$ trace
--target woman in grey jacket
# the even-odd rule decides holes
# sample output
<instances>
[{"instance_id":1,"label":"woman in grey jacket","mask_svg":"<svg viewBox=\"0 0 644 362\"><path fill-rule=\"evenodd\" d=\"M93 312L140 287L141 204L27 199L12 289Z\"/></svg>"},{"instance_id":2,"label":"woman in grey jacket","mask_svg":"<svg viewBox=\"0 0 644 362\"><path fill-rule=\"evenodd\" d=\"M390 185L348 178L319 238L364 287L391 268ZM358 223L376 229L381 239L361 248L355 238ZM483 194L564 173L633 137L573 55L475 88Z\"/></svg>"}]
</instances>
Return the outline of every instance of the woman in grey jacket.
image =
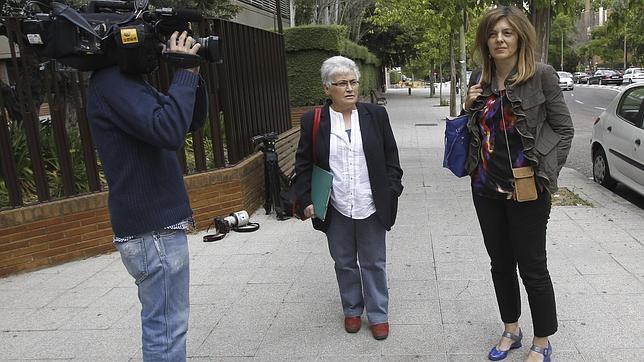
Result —
<instances>
[{"instance_id":1,"label":"woman in grey jacket","mask_svg":"<svg viewBox=\"0 0 644 362\"><path fill-rule=\"evenodd\" d=\"M551 206L551 194L557 190L557 177L567 158L574 132L571 118L558 83L558 76L551 66L534 62L535 30L523 13L515 7L500 6L489 11L482 19L477 30L476 47L482 58L482 70L479 76L472 75L464 108L472 116L468 125L471 138L466 168L471 177L472 194L486 248L491 260L491 272L502 321L506 324L501 339L488 353L489 360L501 360L507 356L509 350L521 347L522 332L519 326L521 307L517 267L527 293L534 327L534 337L527 361L549 361L552 350L548 337L557 331L555 297L546 262L546 228ZM523 196L523 191L527 191L528 197Z\"/></svg>"}]
</instances>

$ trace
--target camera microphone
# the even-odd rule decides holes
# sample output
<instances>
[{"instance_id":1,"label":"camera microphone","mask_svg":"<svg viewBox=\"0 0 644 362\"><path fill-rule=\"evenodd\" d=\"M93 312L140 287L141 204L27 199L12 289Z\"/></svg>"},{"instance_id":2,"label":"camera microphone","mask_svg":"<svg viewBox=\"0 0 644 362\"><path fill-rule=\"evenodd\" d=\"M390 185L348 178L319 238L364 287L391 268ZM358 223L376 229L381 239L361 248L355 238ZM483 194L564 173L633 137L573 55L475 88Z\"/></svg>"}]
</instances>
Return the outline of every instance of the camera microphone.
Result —
<instances>
[{"instance_id":1,"label":"camera microphone","mask_svg":"<svg viewBox=\"0 0 644 362\"><path fill-rule=\"evenodd\" d=\"M199 11L191 9L183 9L165 8L161 8L154 11L157 15L165 17L172 17L178 21L193 22L199 22L203 20L203 16Z\"/></svg>"}]
</instances>

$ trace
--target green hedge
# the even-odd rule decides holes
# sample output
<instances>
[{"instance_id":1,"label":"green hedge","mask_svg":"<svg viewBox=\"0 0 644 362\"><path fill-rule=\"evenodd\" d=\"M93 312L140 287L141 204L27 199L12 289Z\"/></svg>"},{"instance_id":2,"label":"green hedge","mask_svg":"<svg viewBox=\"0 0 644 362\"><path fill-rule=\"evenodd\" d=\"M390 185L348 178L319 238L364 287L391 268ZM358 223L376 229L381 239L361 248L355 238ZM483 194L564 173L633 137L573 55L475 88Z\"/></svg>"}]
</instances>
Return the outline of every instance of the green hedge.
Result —
<instances>
[{"instance_id":1,"label":"green hedge","mask_svg":"<svg viewBox=\"0 0 644 362\"><path fill-rule=\"evenodd\" d=\"M328 58L335 55L342 55L355 60L360 69L361 77L360 95L368 96L371 90L379 88L378 77L380 64L376 56L369 52L367 48L350 41L346 38L348 29L344 26L332 25L308 25L297 27L287 28L284 32L285 47L287 54L287 60L290 102L292 106L318 105L325 99L320 76L320 68L323 61Z\"/></svg>"}]
</instances>

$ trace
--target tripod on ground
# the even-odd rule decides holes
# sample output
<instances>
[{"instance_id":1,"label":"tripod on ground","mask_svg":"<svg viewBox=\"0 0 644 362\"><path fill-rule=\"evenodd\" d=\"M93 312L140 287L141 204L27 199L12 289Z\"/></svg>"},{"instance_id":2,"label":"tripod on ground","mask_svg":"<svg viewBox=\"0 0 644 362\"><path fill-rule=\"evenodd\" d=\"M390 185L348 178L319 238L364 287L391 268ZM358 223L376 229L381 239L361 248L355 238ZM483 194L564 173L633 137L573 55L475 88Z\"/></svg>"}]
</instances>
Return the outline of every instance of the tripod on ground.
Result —
<instances>
[{"instance_id":1,"label":"tripod on ground","mask_svg":"<svg viewBox=\"0 0 644 362\"><path fill-rule=\"evenodd\" d=\"M273 207L278 220L284 220L289 218L284 209L280 195L282 183L286 184L287 178L280 170L278 162L278 156L276 150L276 142L279 135L275 132L271 132L253 137L252 140L256 150L261 150L264 155L265 200L264 209L268 215Z\"/></svg>"}]
</instances>

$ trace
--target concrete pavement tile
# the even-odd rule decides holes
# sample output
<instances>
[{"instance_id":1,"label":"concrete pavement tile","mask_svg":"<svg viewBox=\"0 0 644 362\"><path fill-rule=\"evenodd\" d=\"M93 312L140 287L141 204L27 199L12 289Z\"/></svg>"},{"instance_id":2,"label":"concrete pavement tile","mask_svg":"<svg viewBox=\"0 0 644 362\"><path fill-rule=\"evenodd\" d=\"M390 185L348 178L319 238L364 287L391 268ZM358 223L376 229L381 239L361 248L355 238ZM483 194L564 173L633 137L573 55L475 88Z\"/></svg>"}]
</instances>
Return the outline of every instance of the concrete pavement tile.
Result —
<instances>
[{"instance_id":1,"label":"concrete pavement tile","mask_svg":"<svg viewBox=\"0 0 644 362\"><path fill-rule=\"evenodd\" d=\"M299 275L299 271L303 268L299 266L287 266L285 267L266 267L254 268L255 273L252 277L248 282L252 284L255 283L264 283L268 284L283 283L292 283L296 281Z\"/></svg>"},{"instance_id":2,"label":"concrete pavement tile","mask_svg":"<svg viewBox=\"0 0 644 362\"><path fill-rule=\"evenodd\" d=\"M603 295L602 297L606 302L610 309L611 313L621 320L627 321L629 320L638 321L644 325L644 314L641 312L644 311L644 294L634 294L632 295Z\"/></svg>"},{"instance_id":3,"label":"concrete pavement tile","mask_svg":"<svg viewBox=\"0 0 644 362\"><path fill-rule=\"evenodd\" d=\"M296 329L306 326L323 326L328 325L339 326L343 326L343 315L342 306L339 300L335 303L283 303L280 307L273 324ZM363 324L366 325L366 319L363 317Z\"/></svg>"},{"instance_id":4,"label":"concrete pavement tile","mask_svg":"<svg viewBox=\"0 0 644 362\"><path fill-rule=\"evenodd\" d=\"M130 308L124 310L122 306L115 308L114 306L106 304L107 305L99 305L83 309L81 312L76 313L74 317L68 320L58 328L62 330L103 330L109 328L123 318L124 315L128 314Z\"/></svg>"},{"instance_id":5,"label":"concrete pavement tile","mask_svg":"<svg viewBox=\"0 0 644 362\"><path fill-rule=\"evenodd\" d=\"M75 357L74 348L70 348L68 341L74 333L69 332L51 331L44 332L40 331L30 331L12 332L2 331L0 334L0 355L3 360L22 360L45 359L70 359Z\"/></svg>"},{"instance_id":6,"label":"concrete pavement tile","mask_svg":"<svg viewBox=\"0 0 644 362\"><path fill-rule=\"evenodd\" d=\"M217 325L207 336L201 345L195 348L191 351L191 355L199 357L207 357L211 360L217 360L221 357L252 357L256 355L257 350L265 337L269 325L257 326L253 328L236 327L231 325L221 326Z\"/></svg>"},{"instance_id":7,"label":"concrete pavement tile","mask_svg":"<svg viewBox=\"0 0 644 362\"><path fill-rule=\"evenodd\" d=\"M284 357L288 358L307 359L315 359L319 353L322 340L319 334L326 328L321 326L310 326L306 328L295 329L291 327L284 327L277 325L273 325L267 332L257 350L255 355L259 357L270 357L274 356L280 358Z\"/></svg>"},{"instance_id":8,"label":"concrete pavement tile","mask_svg":"<svg viewBox=\"0 0 644 362\"><path fill-rule=\"evenodd\" d=\"M446 262L446 263L453 262L470 262L477 263L482 260L487 260L488 256L484 248L476 247L451 247L443 244L443 245L437 247L435 243L434 252L434 258L437 263Z\"/></svg>"},{"instance_id":9,"label":"concrete pavement tile","mask_svg":"<svg viewBox=\"0 0 644 362\"><path fill-rule=\"evenodd\" d=\"M313 285L317 285L337 282L336 277L332 261L331 263L326 262L326 263L320 265L310 264L305 265L300 271L294 284L304 285L308 284ZM327 257L330 259L330 256Z\"/></svg>"},{"instance_id":10,"label":"concrete pavement tile","mask_svg":"<svg viewBox=\"0 0 644 362\"><path fill-rule=\"evenodd\" d=\"M75 357L82 360L91 361L99 359L116 361L117 360L126 360L134 356L141 347L140 331L136 330L114 329L106 330L88 330L78 331L72 334L68 340L66 347L72 350Z\"/></svg>"},{"instance_id":11,"label":"concrete pavement tile","mask_svg":"<svg viewBox=\"0 0 644 362\"><path fill-rule=\"evenodd\" d=\"M640 318L624 319L620 318L620 323L623 327L623 330L635 336L644 337L644 321ZM644 348L644 338L637 338L635 347L639 349Z\"/></svg>"},{"instance_id":12,"label":"concrete pavement tile","mask_svg":"<svg viewBox=\"0 0 644 362\"><path fill-rule=\"evenodd\" d=\"M584 322L595 321L611 321L615 319L614 306L609 304L601 294L568 294L561 291L556 291L557 316L560 321L580 321Z\"/></svg>"},{"instance_id":13,"label":"concrete pavement tile","mask_svg":"<svg viewBox=\"0 0 644 362\"><path fill-rule=\"evenodd\" d=\"M334 277L332 279L328 277L329 281L317 283L312 283L299 281L293 284L284 299L285 302L292 303L340 303L338 284Z\"/></svg>"},{"instance_id":14,"label":"concrete pavement tile","mask_svg":"<svg viewBox=\"0 0 644 362\"><path fill-rule=\"evenodd\" d=\"M626 231L614 225L614 223L600 220L592 220L587 221L576 221L589 237L598 242L610 242L631 241L635 239Z\"/></svg>"},{"instance_id":15,"label":"concrete pavement tile","mask_svg":"<svg viewBox=\"0 0 644 362\"><path fill-rule=\"evenodd\" d=\"M385 340L381 341L382 347L382 354L386 356L409 355L417 355L421 356L425 355L442 354L446 352L445 340L442 331L442 326L424 325L391 325L389 337Z\"/></svg>"},{"instance_id":16,"label":"concrete pavement tile","mask_svg":"<svg viewBox=\"0 0 644 362\"><path fill-rule=\"evenodd\" d=\"M280 284L276 283L270 283L266 284L248 284L239 296L237 304L246 304L251 305L269 303L271 304L283 302L293 283Z\"/></svg>"},{"instance_id":17,"label":"concrete pavement tile","mask_svg":"<svg viewBox=\"0 0 644 362\"><path fill-rule=\"evenodd\" d=\"M495 300L495 294L493 284L491 280L438 280L438 286L439 296L440 300Z\"/></svg>"},{"instance_id":18,"label":"concrete pavement tile","mask_svg":"<svg viewBox=\"0 0 644 362\"><path fill-rule=\"evenodd\" d=\"M382 351L382 343L374 339L367 324L363 322L363 327L358 333L352 334L346 332L341 324L323 327L320 331L316 331L319 340L318 349L318 355L328 357L332 356L341 357L348 357L353 356L353 360L365 358L377 358L381 357Z\"/></svg>"},{"instance_id":19,"label":"concrete pavement tile","mask_svg":"<svg viewBox=\"0 0 644 362\"><path fill-rule=\"evenodd\" d=\"M397 247L393 245L391 249L387 253L387 257L393 259L409 261L425 261L432 260L433 256L432 248L430 243L426 243L419 247L414 249L407 247Z\"/></svg>"},{"instance_id":20,"label":"concrete pavement tile","mask_svg":"<svg viewBox=\"0 0 644 362\"><path fill-rule=\"evenodd\" d=\"M482 303L470 300L449 300L441 299L440 304L443 323L447 324L454 323L489 323L498 322L499 319L497 306L493 299L486 303Z\"/></svg>"},{"instance_id":21,"label":"concrete pavement tile","mask_svg":"<svg viewBox=\"0 0 644 362\"><path fill-rule=\"evenodd\" d=\"M189 333L196 329L212 330L223 317L230 305L216 304L211 304L209 305L190 305Z\"/></svg>"},{"instance_id":22,"label":"concrete pavement tile","mask_svg":"<svg viewBox=\"0 0 644 362\"><path fill-rule=\"evenodd\" d=\"M215 242L208 243L204 243L200 240L205 234L205 232L202 232L193 237L193 240L189 240L189 245L196 243L206 244L205 248L200 246L198 254L201 255L232 255L247 252L253 252L244 247L244 241L239 238L233 241L230 240L230 233L222 240ZM199 238L199 240L195 239Z\"/></svg>"},{"instance_id":23,"label":"concrete pavement tile","mask_svg":"<svg viewBox=\"0 0 644 362\"><path fill-rule=\"evenodd\" d=\"M47 305L47 307L61 307L65 308L78 307L86 307L95 302L99 298L103 296L111 290L113 286L102 286L104 287L82 288L77 287L66 291L61 295L50 301Z\"/></svg>"},{"instance_id":24,"label":"concrete pavement tile","mask_svg":"<svg viewBox=\"0 0 644 362\"><path fill-rule=\"evenodd\" d=\"M48 330L52 331L58 329L72 319L79 313L85 310L84 308L56 308L47 307L38 309L24 318L21 322L19 327L11 330L29 330L33 331L38 330Z\"/></svg>"},{"instance_id":25,"label":"concrete pavement tile","mask_svg":"<svg viewBox=\"0 0 644 362\"><path fill-rule=\"evenodd\" d=\"M621 295L628 294L638 294L644 297L644 284L636 278L626 273L615 275L588 275L584 276L598 293L607 294L617 294Z\"/></svg>"},{"instance_id":26,"label":"concrete pavement tile","mask_svg":"<svg viewBox=\"0 0 644 362\"><path fill-rule=\"evenodd\" d=\"M409 281L399 280L388 284L390 298L400 300L437 300L439 297L436 280L413 280Z\"/></svg>"},{"instance_id":27,"label":"concrete pavement tile","mask_svg":"<svg viewBox=\"0 0 644 362\"><path fill-rule=\"evenodd\" d=\"M396 262L390 260L391 264L387 264L387 274L390 285L391 284L398 281L425 280L436 280L433 263L429 261L408 261L396 260Z\"/></svg>"},{"instance_id":28,"label":"concrete pavement tile","mask_svg":"<svg viewBox=\"0 0 644 362\"><path fill-rule=\"evenodd\" d=\"M574 254L567 253L567 256L570 261L582 275L605 274L623 274L627 271L617 261L604 252L586 252Z\"/></svg>"},{"instance_id":29,"label":"concrete pavement tile","mask_svg":"<svg viewBox=\"0 0 644 362\"><path fill-rule=\"evenodd\" d=\"M577 349L586 355L591 351L602 351L616 349L642 349L641 342L642 337L634 335L630 331L623 329L621 324L616 320L599 322L595 320L585 322L573 321L564 321L560 323L560 329L566 329L570 337L570 341L576 345Z\"/></svg>"},{"instance_id":30,"label":"concrete pavement tile","mask_svg":"<svg viewBox=\"0 0 644 362\"><path fill-rule=\"evenodd\" d=\"M471 355L478 356L478 360L484 359L492 346L497 343L502 332L502 323L497 322L495 323L445 323L443 326L443 333L445 337L446 348L448 355Z\"/></svg>"},{"instance_id":31,"label":"concrete pavement tile","mask_svg":"<svg viewBox=\"0 0 644 362\"><path fill-rule=\"evenodd\" d=\"M247 284L245 283L223 283L225 284L190 285L190 301L191 305L212 304L219 304L228 305L237 301Z\"/></svg>"},{"instance_id":32,"label":"concrete pavement tile","mask_svg":"<svg viewBox=\"0 0 644 362\"><path fill-rule=\"evenodd\" d=\"M236 329L261 329L272 324L278 314L278 312L282 306L282 303L267 303L259 305L245 305L233 304L226 310L225 314L220 320L217 326L220 327L227 326Z\"/></svg>"},{"instance_id":33,"label":"concrete pavement tile","mask_svg":"<svg viewBox=\"0 0 644 362\"><path fill-rule=\"evenodd\" d=\"M406 324L419 325L417 324L440 326L442 322L440 304L438 300L399 300L391 297L389 307L389 323L397 325Z\"/></svg>"},{"instance_id":34,"label":"concrete pavement tile","mask_svg":"<svg viewBox=\"0 0 644 362\"><path fill-rule=\"evenodd\" d=\"M100 271L94 274L90 277L79 284L73 288L78 288L82 289L89 288L97 288L107 286L130 286L134 285L134 279L129 275L124 267L119 271Z\"/></svg>"},{"instance_id":35,"label":"concrete pavement tile","mask_svg":"<svg viewBox=\"0 0 644 362\"><path fill-rule=\"evenodd\" d=\"M130 309L130 307L139 303L138 296L138 291L132 278L132 286L128 287L116 287L111 289L106 293L95 300L89 307L106 307L116 309Z\"/></svg>"},{"instance_id":36,"label":"concrete pavement tile","mask_svg":"<svg viewBox=\"0 0 644 362\"><path fill-rule=\"evenodd\" d=\"M256 272L257 269L244 267L230 267L226 268L220 267L222 268L215 268L191 270L190 277L191 281L191 285L218 285L216 284L229 285L246 284Z\"/></svg>"},{"instance_id":37,"label":"concrete pavement tile","mask_svg":"<svg viewBox=\"0 0 644 362\"><path fill-rule=\"evenodd\" d=\"M553 275L552 270L551 263L549 263L549 268L554 289L556 296L560 295L586 295L590 294L594 295L599 294L588 281L587 277L576 274L569 274Z\"/></svg>"},{"instance_id":38,"label":"concrete pavement tile","mask_svg":"<svg viewBox=\"0 0 644 362\"><path fill-rule=\"evenodd\" d=\"M265 252L261 253L243 253L231 255L228 255L225 259L221 267L225 269L228 268L232 269L241 268L246 268L253 269L257 268L262 267L271 254L271 252Z\"/></svg>"},{"instance_id":39,"label":"concrete pavement tile","mask_svg":"<svg viewBox=\"0 0 644 362\"><path fill-rule=\"evenodd\" d=\"M39 286L47 280L51 278L51 274L47 273L37 273L34 272L30 273L25 273L16 275L12 275L4 278L0 278L0 291L17 290L25 290L35 288Z\"/></svg>"},{"instance_id":40,"label":"concrete pavement tile","mask_svg":"<svg viewBox=\"0 0 644 362\"><path fill-rule=\"evenodd\" d=\"M321 355L315 360L318 361L348 362L362 361L369 362L444 362L446 358L445 354L439 354L413 355L380 356L358 355L353 356L331 355Z\"/></svg>"},{"instance_id":41,"label":"concrete pavement tile","mask_svg":"<svg viewBox=\"0 0 644 362\"><path fill-rule=\"evenodd\" d=\"M489 270L489 260L484 259L476 262L436 262L437 276L438 280L486 280L491 278Z\"/></svg>"},{"instance_id":42,"label":"concrete pavement tile","mask_svg":"<svg viewBox=\"0 0 644 362\"><path fill-rule=\"evenodd\" d=\"M0 331L14 331L25 330L25 321L33 314L39 309L35 308L21 308L19 309L15 308L11 309L7 308L5 309L0 309Z\"/></svg>"},{"instance_id":43,"label":"concrete pavement tile","mask_svg":"<svg viewBox=\"0 0 644 362\"><path fill-rule=\"evenodd\" d=\"M444 235L440 237L434 237L433 240L434 249L442 250L459 249L475 249L482 255L487 256L484 245L482 236L480 235Z\"/></svg>"},{"instance_id":44,"label":"concrete pavement tile","mask_svg":"<svg viewBox=\"0 0 644 362\"><path fill-rule=\"evenodd\" d=\"M303 266L311 253L312 252L296 252L291 249L286 249L282 250L279 250L273 253L267 254L267 260L261 266L269 268L275 268L291 266Z\"/></svg>"},{"instance_id":45,"label":"concrete pavement tile","mask_svg":"<svg viewBox=\"0 0 644 362\"><path fill-rule=\"evenodd\" d=\"M137 330L141 330L141 305L134 305L121 316L115 323L111 325L110 329L126 329ZM193 306L191 306L192 311Z\"/></svg>"},{"instance_id":46,"label":"concrete pavement tile","mask_svg":"<svg viewBox=\"0 0 644 362\"><path fill-rule=\"evenodd\" d=\"M190 268L191 272L195 270L203 269L218 268L222 267L223 263L229 258L229 256L219 255L207 255L195 253L190 250Z\"/></svg>"},{"instance_id":47,"label":"concrete pavement tile","mask_svg":"<svg viewBox=\"0 0 644 362\"><path fill-rule=\"evenodd\" d=\"M12 289L10 290L3 290L0 294L0 309L42 308L65 293L65 289L42 289L39 287L34 287L33 289L17 290Z\"/></svg>"},{"instance_id":48,"label":"concrete pavement tile","mask_svg":"<svg viewBox=\"0 0 644 362\"><path fill-rule=\"evenodd\" d=\"M615 348L605 351L582 351L581 354L585 361L612 361L635 362L640 362L644 361L644 348L636 349Z\"/></svg>"}]
</instances>

